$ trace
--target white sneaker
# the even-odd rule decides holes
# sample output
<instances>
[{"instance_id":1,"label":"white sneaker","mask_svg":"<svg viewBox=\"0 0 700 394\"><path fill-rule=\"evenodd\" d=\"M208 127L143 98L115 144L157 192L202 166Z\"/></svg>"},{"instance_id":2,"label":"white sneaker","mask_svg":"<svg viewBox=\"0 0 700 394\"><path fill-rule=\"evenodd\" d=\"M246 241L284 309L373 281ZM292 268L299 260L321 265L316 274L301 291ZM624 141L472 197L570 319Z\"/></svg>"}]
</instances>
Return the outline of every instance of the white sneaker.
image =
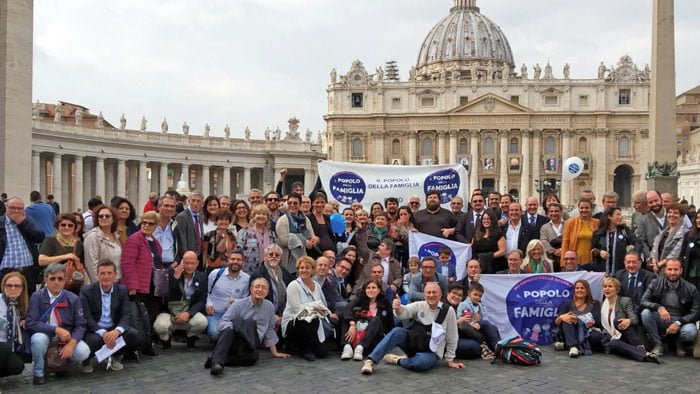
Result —
<instances>
[{"instance_id":1,"label":"white sneaker","mask_svg":"<svg viewBox=\"0 0 700 394\"><path fill-rule=\"evenodd\" d=\"M397 354L388 353L383 357L383 361L388 364L397 365L398 365L399 360L407 358L406 356L396 355Z\"/></svg>"},{"instance_id":2,"label":"white sneaker","mask_svg":"<svg viewBox=\"0 0 700 394\"><path fill-rule=\"evenodd\" d=\"M351 346L352 345L346 344L343 349L342 353L341 354L341 360L349 360L353 358L353 350Z\"/></svg>"},{"instance_id":3,"label":"white sneaker","mask_svg":"<svg viewBox=\"0 0 700 394\"><path fill-rule=\"evenodd\" d=\"M359 345L355 347L353 359L356 361L362 361L363 359L363 353L364 349L362 345Z\"/></svg>"},{"instance_id":4,"label":"white sneaker","mask_svg":"<svg viewBox=\"0 0 700 394\"><path fill-rule=\"evenodd\" d=\"M82 363L81 369L82 373L88 374L93 373L94 370L92 362L92 359L89 359Z\"/></svg>"},{"instance_id":5,"label":"white sneaker","mask_svg":"<svg viewBox=\"0 0 700 394\"><path fill-rule=\"evenodd\" d=\"M120 371L124 369L124 367L122 363L116 358L113 357L109 363L108 362L109 367L107 368L113 371Z\"/></svg>"},{"instance_id":6,"label":"white sneaker","mask_svg":"<svg viewBox=\"0 0 700 394\"><path fill-rule=\"evenodd\" d=\"M361 373L364 375L371 375L373 372L373 361L369 359L368 359L366 360L365 360L361 369Z\"/></svg>"},{"instance_id":7,"label":"white sneaker","mask_svg":"<svg viewBox=\"0 0 700 394\"><path fill-rule=\"evenodd\" d=\"M560 351L565 349L565 344L562 342L555 342L554 345L554 349L558 351Z\"/></svg>"},{"instance_id":8,"label":"white sneaker","mask_svg":"<svg viewBox=\"0 0 700 394\"><path fill-rule=\"evenodd\" d=\"M579 349L576 347L574 346L570 348L569 355L572 358L577 358L580 354Z\"/></svg>"}]
</instances>

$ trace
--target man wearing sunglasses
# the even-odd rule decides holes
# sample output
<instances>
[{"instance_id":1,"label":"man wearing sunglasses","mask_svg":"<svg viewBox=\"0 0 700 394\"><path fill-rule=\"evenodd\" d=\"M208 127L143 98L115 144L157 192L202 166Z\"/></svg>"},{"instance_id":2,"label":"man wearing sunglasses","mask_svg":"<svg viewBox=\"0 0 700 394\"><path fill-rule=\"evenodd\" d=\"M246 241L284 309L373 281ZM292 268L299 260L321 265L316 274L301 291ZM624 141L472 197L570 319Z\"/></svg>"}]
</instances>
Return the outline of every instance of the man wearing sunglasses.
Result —
<instances>
[{"instance_id":1,"label":"man wearing sunglasses","mask_svg":"<svg viewBox=\"0 0 700 394\"><path fill-rule=\"evenodd\" d=\"M33 384L42 385L46 383L45 368L45 359L49 344L53 339L61 345L59 352L61 359L69 360L74 364L81 363L89 357L91 348L82 340L86 330L86 324L80 300L78 296L68 291L64 291L66 272L65 267L59 263L53 263L46 268L44 274L46 288L36 292L31 297L26 318L26 326L30 334L31 351L34 364L33 373Z\"/></svg>"},{"instance_id":2,"label":"man wearing sunglasses","mask_svg":"<svg viewBox=\"0 0 700 394\"><path fill-rule=\"evenodd\" d=\"M264 196L265 203L269 210L270 214L270 222L271 226L270 228L274 230L277 220L281 214L280 207L280 195L275 192L269 192Z\"/></svg>"}]
</instances>

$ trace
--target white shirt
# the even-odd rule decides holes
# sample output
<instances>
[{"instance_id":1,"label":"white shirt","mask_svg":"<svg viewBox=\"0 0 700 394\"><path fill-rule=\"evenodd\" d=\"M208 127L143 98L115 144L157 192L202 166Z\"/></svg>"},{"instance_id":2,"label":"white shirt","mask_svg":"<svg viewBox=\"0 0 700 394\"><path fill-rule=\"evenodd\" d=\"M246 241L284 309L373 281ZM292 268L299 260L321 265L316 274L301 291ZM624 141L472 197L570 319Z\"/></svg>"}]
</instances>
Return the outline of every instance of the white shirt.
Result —
<instances>
[{"instance_id":1,"label":"white shirt","mask_svg":"<svg viewBox=\"0 0 700 394\"><path fill-rule=\"evenodd\" d=\"M49 324L55 326L59 326L55 313L55 306L52 311L49 314ZM63 291L60 292L56 295L54 295L47 289L48 294L50 298L50 300L49 300L51 304L56 301L57 298L61 296L62 292Z\"/></svg>"},{"instance_id":2,"label":"white shirt","mask_svg":"<svg viewBox=\"0 0 700 394\"><path fill-rule=\"evenodd\" d=\"M518 249L518 241L520 230L523 221L519 221L517 226L513 227L510 221L508 223L506 235L507 250L506 253L508 253L514 250Z\"/></svg>"},{"instance_id":3,"label":"white shirt","mask_svg":"<svg viewBox=\"0 0 700 394\"><path fill-rule=\"evenodd\" d=\"M384 271L383 278L383 283L387 285L389 285L389 257L385 257L387 258L382 258L381 263L383 267Z\"/></svg>"}]
</instances>

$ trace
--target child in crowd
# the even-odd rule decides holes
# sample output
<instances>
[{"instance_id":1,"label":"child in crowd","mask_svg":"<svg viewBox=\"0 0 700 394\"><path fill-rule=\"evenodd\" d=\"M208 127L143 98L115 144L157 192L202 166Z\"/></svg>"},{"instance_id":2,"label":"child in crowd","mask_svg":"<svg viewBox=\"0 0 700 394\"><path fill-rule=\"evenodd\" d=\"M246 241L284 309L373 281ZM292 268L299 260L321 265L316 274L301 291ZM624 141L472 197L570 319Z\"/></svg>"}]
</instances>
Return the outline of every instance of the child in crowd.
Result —
<instances>
[{"instance_id":1,"label":"child in crowd","mask_svg":"<svg viewBox=\"0 0 700 394\"><path fill-rule=\"evenodd\" d=\"M438 253L439 257L439 265L436 270L443 275L448 278L448 284L453 284L456 280L456 268L454 264L451 264L450 260L452 255L451 251L448 247L444 247L439 249Z\"/></svg>"},{"instance_id":2,"label":"child in crowd","mask_svg":"<svg viewBox=\"0 0 700 394\"><path fill-rule=\"evenodd\" d=\"M403 276L403 289L405 294L409 293L410 282L414 277L422 275L421 274L419 269L420 265L420 261L417 256L413 256L408 259L407 263L409 271Z\"/></svg>"},{"instance_id":3,"label":"child in crowd","mask_svg":"<svg viewBox=\"0 0 700 394\"><path fill-rule=\"evenodd\" d=\"M482 351L482 358L491 360L495 357L493 351L500 338L497 327L486 320L481 307L480 302L484 292L483 286L479 283L473 282L468 291L468 296L465 300L461 302L457 310L457 314L458 318L457 322L460 333L481 343Z\"/></svg>"}]
</instances>

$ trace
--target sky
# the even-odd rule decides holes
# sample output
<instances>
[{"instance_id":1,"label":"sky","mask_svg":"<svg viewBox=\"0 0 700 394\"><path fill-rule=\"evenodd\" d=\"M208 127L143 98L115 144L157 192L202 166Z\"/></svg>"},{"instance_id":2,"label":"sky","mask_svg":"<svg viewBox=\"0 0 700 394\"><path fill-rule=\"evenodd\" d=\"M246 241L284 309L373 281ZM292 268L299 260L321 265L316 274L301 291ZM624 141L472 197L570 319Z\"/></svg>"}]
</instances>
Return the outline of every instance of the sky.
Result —
<instances>
[{"instance_id":1,"label":"sky","mask_svg":"<svg viewBox=\"0 0 700 394\"><path fill-rule=\"evenodd\" d=\"M339 75L347 74L354 59L360 59L370 73L390 59L398 62L402 80L406 80L426 35L437 22L448 14L454 0L35 0L34 5L34 46L33 99L52 104L60 100L83 105L96 115L100 111L115 126L124 112L128 128L139 129L141 116L147 117L149 130L159 131L162 118L167 118L170 132L180 132L183 121L191 125L190 134L203 134L205 122L211 126L211 135L222 136L225 125L230 124L232 137L242 138L246 127L252 131L252 138L262 138L265 127L287 129L287 119L296 116L300 121L300 132L325 130L323 117L327 109L326 90L331 69L336 68ZM571 64L571 78L595 78L600 60L609 66L628 53L641 70L651 59L652 0L540 0L534 1L476 0L481 12L501 27L510 43L518 70L523 62L529 66L550 62L557 77L565 63ZM694 65L700 64L700 23L700 0L675 0L676 43L676 89L679 94L700 84Z\"/></svg>"}]
</instances>

